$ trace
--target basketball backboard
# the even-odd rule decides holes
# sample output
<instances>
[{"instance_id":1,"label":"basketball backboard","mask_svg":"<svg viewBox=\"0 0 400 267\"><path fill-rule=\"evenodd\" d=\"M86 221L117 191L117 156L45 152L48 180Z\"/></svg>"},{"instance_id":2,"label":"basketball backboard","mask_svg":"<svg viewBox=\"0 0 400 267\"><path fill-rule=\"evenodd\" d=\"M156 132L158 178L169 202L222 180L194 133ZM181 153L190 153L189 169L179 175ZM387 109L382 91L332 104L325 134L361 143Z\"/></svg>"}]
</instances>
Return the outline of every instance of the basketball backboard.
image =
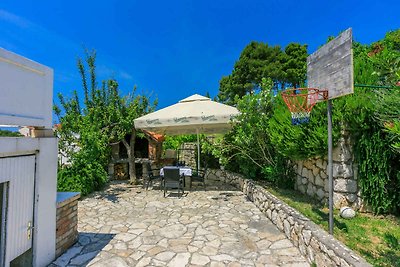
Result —
<instances>
[{"instance_id":1,"label":"basketball backboard","mask_svg":"<svg viewBox=\"0 0 400 267\"><path fill-rule=\"evenodd\" d=\"M352 40L352 29L350 28L340 34L340 35L323 46L307 58L307 78L308 88L324 89L328 90L328 100L349 94L352 94L354 90Z\"/></svg>"},{"instance_id":2,"label":"basketball backboard","mask_svg":"<svg viewBox=\"0 0 400 267\"><path fill-rule=\"evenodd\" d=\"M51 128L52 124L52 113L53 81L53 70L45 66L13 53L4 49L0 48L0 125L21 126L31 126Z\"/></svg>"}]
</instances>

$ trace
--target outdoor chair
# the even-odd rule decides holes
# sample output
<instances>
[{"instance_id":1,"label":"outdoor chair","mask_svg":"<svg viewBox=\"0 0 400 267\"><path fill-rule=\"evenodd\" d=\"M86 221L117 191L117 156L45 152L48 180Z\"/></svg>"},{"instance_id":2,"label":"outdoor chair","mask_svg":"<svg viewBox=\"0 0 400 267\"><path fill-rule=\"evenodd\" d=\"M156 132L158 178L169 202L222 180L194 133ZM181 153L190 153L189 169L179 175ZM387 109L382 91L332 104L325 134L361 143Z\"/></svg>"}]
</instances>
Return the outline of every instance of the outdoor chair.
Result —
<instances>
[{"instance_id":1,"label":"outdoor chair","mask_svg":"<svg viewBox=\"0 0 400 267\"><path fill-rule=\"evenodd\" d=\"M193 174L191 177L190 182L190 190L192 190L192 182L202 183L204 188L204 190L206 190L205 181L205 176L207 172L207 166L204 166L204 169L199 169L197 174Z\"/></svg>"},{"instance_id":2,"label":"outdoor chair","mask_svg":"<svg viewBox=\"0 0 400 267\"><path fill-rule=\"evenodd\" d=\"M164 194L164 198L168 189L177 189L178 191L178 197L180 197L184 192L183 182L183 178L180 174L179 168L177 167L165 167L163 168L164 174L163 182ZM181 195L180 196L180 191L182 191Z\"/></svg>"},{"instance_id":3,"label":"outdoor chair","mask_svg":"<svg viewBox=\"0 0 400 267\"><path fill-rule=\"evenodd\" d=\"M147 173L148 175L146 183L146 190L148 190L148 187L151 185L149 184L153 185L153 181L156 180L161 180L162 178L159 174L159 169L152 169L150 163L145 163L145 165L147 169ZM157 171L158 175L154 175L154 172Z\"/></svg>"}]
</instances>

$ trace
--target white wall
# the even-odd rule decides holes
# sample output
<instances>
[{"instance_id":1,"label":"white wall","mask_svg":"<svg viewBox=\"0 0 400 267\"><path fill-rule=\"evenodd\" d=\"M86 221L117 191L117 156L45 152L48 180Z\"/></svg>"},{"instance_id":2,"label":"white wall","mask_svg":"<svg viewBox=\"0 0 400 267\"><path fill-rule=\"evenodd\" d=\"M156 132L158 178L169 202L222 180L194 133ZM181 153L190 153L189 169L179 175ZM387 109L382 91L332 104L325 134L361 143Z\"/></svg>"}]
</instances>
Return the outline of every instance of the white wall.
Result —
<instances>
[{"instance_id":1,"label":"white wall","mask_svg":"<svg viewBox=\"0 0 400 267\"><path fill-rule=\"evenodd\" d=\"M52 69L6 50L0 48L0 71L1 75L0 86L0 125L33 126L51 128L52 124L53 71Z\"/></svg>"},{"instance_id":2,"label":"white wall","mask_svg":"<svg viewBox=\"0 0 400 267\"><path fill-rule=\"evenodd\" d=\"M36 196L36 204L34 217L35 225L35 235L33 246L34 260L34 266L46 266L53 261L55 257L56 241L56 214L57 182L57 155L58 151L57 146L57 138L39 138L39 152L37 155L36 180L36 186L35 190Z\"/></svg>"}]
</instances>

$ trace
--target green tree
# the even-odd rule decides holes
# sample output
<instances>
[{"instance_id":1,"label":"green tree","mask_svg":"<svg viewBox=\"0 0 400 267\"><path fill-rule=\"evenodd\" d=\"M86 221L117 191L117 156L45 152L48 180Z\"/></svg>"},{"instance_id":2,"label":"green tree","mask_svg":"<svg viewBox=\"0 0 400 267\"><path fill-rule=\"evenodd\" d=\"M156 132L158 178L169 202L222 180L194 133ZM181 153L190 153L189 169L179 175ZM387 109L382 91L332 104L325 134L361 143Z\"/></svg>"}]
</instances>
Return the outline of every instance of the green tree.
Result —
<instances>
[{"instance_id":1,"label":"green tree","mask_svg":"<svg viewBox=\"0 0 400 267\"><path fill-rule=\"evenodd\" d=\"M171 136L167 136L166 135L165 140L163 143L163 150L170 149L176 150L180 148L183 143L193 142L197 142L197 136L196 134L193 134L189 135L183 135Z\"/></svg>"},{"instance_id":2,"label":"green tree","mask_svg":"<svg viewBox=\"0 0 400 267\"><path fill-rule=\"evenodd\" d=\"M60 106L53 107L59 119L61 127L57 131L60 140L59 145L60 149L70 160L70 165L61 167L59 182L59 187L66 189L77 188L86 193L99 188L107 179L106 167L110 158L110 143L123 142L128 151L130 182L136 183L134 148L136 133L133 123L134 119L153 110L156 102L151 105L148 97L136 94L136 87L129 95L122 97L119 91L118 82L112 79L103 81L98 88L96 73L96 53L92 51L85 51L85 60L78 59L77 64L81 78L84 97L81 102L75 89L71 99L65 99L63 95L59 93ZM131 135L129 142L124 139L127 134Z\"/></svg>"},{"instance_id":3,"label":"green tree","mask_svg":"<svg viewBox=\"0 0 400 267\"><path fill-rule=\"evenodd\" d=\"M275 89L290 85L294 87L301 86L305 79L306 61L306 48L295 44L287 45L282 57L275 61L281 65L275 68L260 56L261 44L252 42L242 53L231 74L222 78L219 95L221 100L235 103L242 113L239 117L231 133L219 139L217 145L211 146L209 150L229 168L252 178L264 177L270 180L279 177L287 158L292 160L305 159L316 156L325 156L327 151L326 103L320 103L313 108L309 124L293 126L290 120L290 113L279 94L271 102L267 101L267 93L259 83L259 79L269 77L273 80ZM394 87L400 83L400 30L390 32L381 40L369 46L353 42L354 66L354 84L381 85L393 86L392 89L355 88L355 93L333 100L333 135L334 143L339 139L344 129L351 133L354 154L358 169L358 179L361 193L364 199L377 213L400 212L400 152L400 87Z\"/></svg>"},{"instance_id":4,"label":"green tree","mask_svg":"<svg viewBox=\"0 0 400 267\"><path fill-rule=\"evenodd\" d=\"M130 183L135 184L136 182L135 155L135 143L137 132L132 121L138 117L153 111L157 103L157 101L150 103L149 98L141 95L135 95L136 87L134 88L132 93L125 97L120 97L117 89L118 85L114 80L113 82L114 86L115 102L109 107L114 115L107 126L110 139L109 141L113 143L118 142L122 142L126 149L128 157L129 169ZM129 143L124 137L130 134Z\"/></svg>"},{"instance_id":5,"label":"green tree","mask_svg":"<svg viewBox=\"0 0 400 267\"><path fill-rule=\"evenodd\" d=\"M220 81L220 87L218 96L220 100L231 104L236 102L236 98L241 98L245 95L254 93L260 90L259 86L262 82L262 78L270 78L274 83L275 89L282 88L286 86L291 86L296 87L304 82L305 78L306 68L307 46L294 43L290 43L283 52L280 46L270 46L267 44L253 41L244 48L230 75L223 77Z\"/></svg>"},{"instance_id":6,"label":"green tree","mask_svg":"<svg viewBox=\"0 0 400 267\"><path fill-rule=\"evenodd\" d=\"M18 132L16 132L8 130L4 130L0 129L0 137L22 137L22 135Z\"/></svg>"},{"instance_id":7,"label":"green tree","mask_svg":"<svg viewBox=\"0 0 400 267\"><path fill-rule=\"evenodd\" d=\"M221 164L226 165L229 169L242 173L251 178L262 178L276 185L280 184L289 187L293 185L290 169L288 163L283 156L276 151L272 145L268 132L268 122L273 115L273 111L275 107L273 100L273 84L272 80L263 78L260 85L260 91L256 93L246 95L237 101L237 106L241 113L236 117L232 131L212 144L204 148L214 156L219 158Z\"/></svg>"},{"instance_id":8,"label":"green tree","mask_svg":"<svg viewBox=\"0 0 400 267\"><path fill-rule=\"evenodd\" d=\"M285 51L286 58L284 66L285 78L285 83L290 85L296 88L300 86L306 79L306 72L307 67L306 62L308 54L306 45L301 45L297 43L291 43L286 46Z\"/></svg>"}]
</instances>

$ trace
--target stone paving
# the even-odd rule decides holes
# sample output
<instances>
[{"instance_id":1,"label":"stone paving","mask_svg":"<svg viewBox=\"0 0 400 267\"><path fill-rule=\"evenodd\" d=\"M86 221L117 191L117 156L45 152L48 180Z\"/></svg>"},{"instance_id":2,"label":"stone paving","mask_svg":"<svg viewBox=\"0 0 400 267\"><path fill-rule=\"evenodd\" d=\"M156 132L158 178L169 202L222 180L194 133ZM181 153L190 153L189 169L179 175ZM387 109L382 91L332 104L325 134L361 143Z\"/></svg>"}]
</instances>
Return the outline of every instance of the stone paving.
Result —
<instances>
[{"instance_id":1,"label":"stone paving","mask_svg":"<svg viewBox=\"0 0 400 267\"><path fill-rule=\"evenodd\" d=\"M259 210L254 204L246 199L242 192L227 187L217 189L208 187L206 191L202 190L189 192L179 199L173 192L165 199L161 191L154 189L146 191L140 187L128 185L124 182L114 182L104 191L95 193L79 202L78 212L79 220L79 241L50 265L51 267L72 266L111 266L115 267L124 266L230 266L310 266L297 249Z\"/></svg>"}]
</instances>

